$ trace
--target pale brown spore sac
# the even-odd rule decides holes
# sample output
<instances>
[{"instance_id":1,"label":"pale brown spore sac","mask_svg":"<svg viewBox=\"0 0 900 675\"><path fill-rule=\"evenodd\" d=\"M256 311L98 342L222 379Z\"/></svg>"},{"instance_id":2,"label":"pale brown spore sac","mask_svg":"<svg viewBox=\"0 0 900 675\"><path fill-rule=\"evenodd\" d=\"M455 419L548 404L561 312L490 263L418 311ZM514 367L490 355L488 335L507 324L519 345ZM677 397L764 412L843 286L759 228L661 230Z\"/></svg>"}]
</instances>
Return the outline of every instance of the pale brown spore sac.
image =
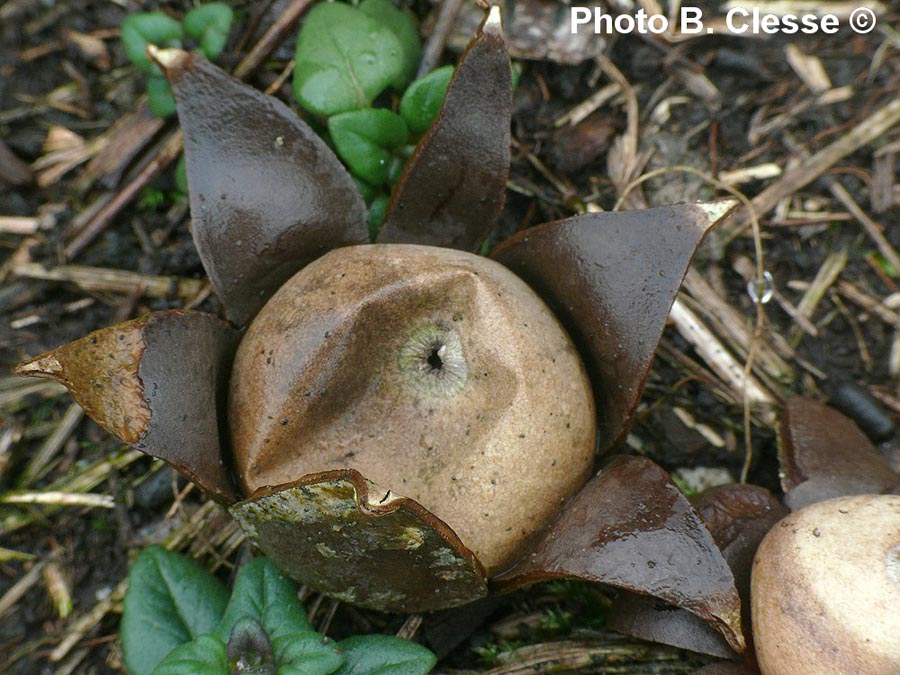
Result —
<instances>
[{"instance_id":1,"label":"pale brown spore sac","mask_svg":"<svg viewBox=\"0 0 900 675\"><path fill-rule=\"evenodd\" d=\"M760 545L753 562L751 599L756 653L762 675L819 675L826 673L894 674L900 672L900 525L900 495L858 495L822 501L798 510L775 525Z\"/></svg>"},{"instance_id":2,"label":"pale brown spore sac","mask_svg":"<svg viewBox=\"0 0 900 675\"><path fill-rule=\"evenodd\" d=\"M312 473L353 468L370 480L419 503L449 525L492 575L513 562L536 533L541 531L591 474L596 443L595 410L589 382L570 339L540 299L517 277L497 263L463 252L411 245L375 245L337 249L306 268L282 287L253 322L239 348L232 375L228 414L237 471L246 495L260 488L290 483Z\"/></svg>"}]
</instances>

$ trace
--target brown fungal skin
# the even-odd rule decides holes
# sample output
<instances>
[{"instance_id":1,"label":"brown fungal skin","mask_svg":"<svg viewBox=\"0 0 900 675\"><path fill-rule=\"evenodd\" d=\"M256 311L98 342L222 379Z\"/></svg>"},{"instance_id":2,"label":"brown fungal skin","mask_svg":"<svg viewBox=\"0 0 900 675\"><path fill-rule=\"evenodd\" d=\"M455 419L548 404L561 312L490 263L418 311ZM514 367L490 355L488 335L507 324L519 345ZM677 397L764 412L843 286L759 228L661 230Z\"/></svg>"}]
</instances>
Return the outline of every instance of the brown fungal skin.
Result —
<instances>
[{"instance_id":1,"label":"brown fungal skin","mask_svg":"<svg viewBox=\"0 0 900 675\"><path fill-rule=\"evenodd\" d=\"M511 589L550 579L573 578L604 583L621 589L643 593L686 609L715 627L735 651L742 652L746 644L741 629L740 604L732 573L700 517L663 469L646 458L618 455L585 485L531 550L516 566L492 581L501 588Z\"/></svg>"},{"instance_id":2,"label":"brown fungal skin","mask_svg":"<svg viewBox=\"0 0 900 675\"><path fill-rule=\"evenodd\" d=\"M750 626L750 580L753 557L760 542L774 524L789 512L766 488L747 484L729 484L708 489L691 500L728 564L734 576L736 588L741 599L741 621L745 639L749 645L752 641ZM719 633L693 615L650 597L633 593L623 593L613 602L608 618L608 627L633 636L723 658L737 658Z\"/></svg>"},{"instance_id":3,"label":"brown fungal skin","mask_svg":"<svg viewBox=\"0 0 900 675\"><path fill-rule=\"evenodd\" d=\"M863 495L831 499L803 508L780 521L763 540L754 559L751 597L756 653L762 675L819 675L827 673L886 675L900 672L900 503L900 495Z\"/></svg>"},{"instance_id":4,"label":"brown fungal skin","mask_svg":"<svg viewBox=\"0 0 900 675\"><path fill-rule=\"evenodd\" d=\"M781 481L786 504L792 511L819 501L847 495L888 493L900 486L900 474L893 471L889 463L853 421L836 410L811 399L796 397L787 401L781 421L779 439L779 459L781 467Z\"/></svg>"},{"instance_id":5,"label":"brown fungal skin","mask_svg":"<svg viewBox=\"0 0 900 675\"><path fill-rule=\"evenodd\" d=\"M108 431L139 450L164 460L220 502L230 504L237 500L238 494L227 466L220 436L229 369L239 336L239 332L225 322L202 312L171 310L158 312L97 331L18 366L16 372L22 375L51 378L63 383L89 416Z\"/></svg>"},{"instance_id":6,"label":"brown fungal skin","mask_svg":"<svg viewBox=\"0 0 900 675\"><path fill-rule=\"evenodd\" d=\"M146 347L141 333L148 317L143 317L113 327L99 330L50 352L45 353L17 366L16 374L52 379L64 384L91 418L127 443L134 444L146 433L150 418L150 410L143 396L143 386L138 375L138 368Z\"/></svg>"},{"instance_id":7,"label":"brown fungal skin","mask_svg":"<svg viewBox=\"0 0 900 675\"><path fill-rule=\"evenodd\" d=\"M409 243L438 245L472 251L478 248L498 218L505 202L510 160L510 119L512 103L511 68L501 27L499 8L495 6L486 17L477 34L458 64L438 117L419 143L393 193L378 241L382 243Z\"/></svg>"},{"instance_id":8,"label":"brown fungal skin","mask_svg":"<svg viewBox=\"0 0 900 675\"><path fill-rule=\"evenodd\" d=\"M151 47L151 54L170 81L178 106L178 119L184 133L185 154L194 241L211 283L224 304L228 318L237 325L245 325L285 281L309 262L335 247L368 242L364 202L346 170L317 134L282 102L240 82L198 55L179 50L159 50ZM214 120L208 112L215 108Z\"/></svg>"},{"instance_id":9,"label":"brown fungal skin","mask_svg":"<svg viewBox=\"0 0 900 675\"><path fill-rule=\"evenodd\" d=\"M601 452L605 452L624 442L669 313L695 250L712 226L736 207L736 199L706 204L690 204L629 212L591 213L540 225L513 235L493 249L490 256L513 270L545 300L569 333L583 357L594 388L598 410Z\"/></svg>"},{"instance_id":10,"label":"brown fungal skin","mask_svg":"<svg viewBox=\"0 0 900 675\"><path fill-rule=\"evenodd\" d=\"M501 265L471 254L445 249L406 245L375 245L338 249L310 265L284 285L254 320L239 348L233 369L228 415L236 465L245 493L298 480L309 473L355 468L368 479L417 502L448 524L492 575L513 563L530 540L549 524L561 506L590 476L596 442L595 412L589 381L570 339L543 303L523 282Z\"/></svg>"}]
</instances>

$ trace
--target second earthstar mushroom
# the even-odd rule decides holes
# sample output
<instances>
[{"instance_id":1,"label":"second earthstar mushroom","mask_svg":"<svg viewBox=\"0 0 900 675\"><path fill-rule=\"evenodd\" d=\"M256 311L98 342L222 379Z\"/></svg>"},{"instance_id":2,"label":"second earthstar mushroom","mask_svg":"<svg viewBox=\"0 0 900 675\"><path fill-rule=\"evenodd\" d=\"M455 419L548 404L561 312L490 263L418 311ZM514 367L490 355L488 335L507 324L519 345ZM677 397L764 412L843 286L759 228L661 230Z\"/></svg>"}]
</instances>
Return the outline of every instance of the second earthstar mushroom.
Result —
<instances>
[{"instance_id":1,"label":"second earthstar mushroom","mask_svg":"<svg viewBox=\"0 0 900 675\"><path fill-rule=\"evenodd\" d=\"M753 568L751 598L756 653L762 675L852 675L887 675L900 673L900 495L860 495L826 500L806 507L781 520L764 539L757 552Z\"/></svg>"}]
</instances>

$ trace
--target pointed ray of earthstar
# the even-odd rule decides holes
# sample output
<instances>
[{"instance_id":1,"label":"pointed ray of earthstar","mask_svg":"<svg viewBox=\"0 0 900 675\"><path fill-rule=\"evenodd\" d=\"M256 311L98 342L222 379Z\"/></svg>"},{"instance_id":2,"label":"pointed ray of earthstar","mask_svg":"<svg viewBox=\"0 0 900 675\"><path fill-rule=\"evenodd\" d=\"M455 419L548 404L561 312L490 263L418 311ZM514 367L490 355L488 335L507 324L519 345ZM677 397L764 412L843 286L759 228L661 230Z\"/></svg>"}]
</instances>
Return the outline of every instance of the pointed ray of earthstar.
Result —
<instances>
[{"instance_id":1,"label":"pointed ray of earthstar","mask_svg":"<svg viewBox=\"0 0 900 675\"><path fill-rule=\"evenodd\" d=\"M359 191L335 155L308 125L280 101L238 81L197 54L149 46L149 55L161 66L172 86L185 139L185 152L194 241L214 289L225 306L228 319L241 326L247 323L283 283L303 266L335 247L368 242L367 215Z\"/></svg>"},{"instance_id":2,"label":"pointed ray of earthstar","mask_svg":"<svg viewBox=\"0 0 900 675\"><path fill-rule=\"evenodd\" d=\"M577 345L591 376L598 408L601 450L605 452L623 442L630 425L669 313L695 251L709 230L737 206L736 199L717 202L671 206L641 211L591 213L541 225L516 234L491 251L491 257L508 266L535 289L562 322Z\"/></svg>"},{"instance_id":3,"label":"pointed ray of earthstar","mask_svg":"<svg viewBox=\"0 0 900 675\"><path fill-rule=\"evenodd\" d=\"M237 499L237 492L224 461L220 434L227 382L239 333L225 322L202 312L170 310L155 313L103 329L19 365L15 371L21 375L53 379L63 383L89 416L103 428L135 448L165 461L220 502L231 503Z\"/></svg>"},{"instance_id":4,"label":"pointed ray of earthstar","mask_svg":"<svg viewBox=\"0 0 900 675\"><path fill-rule=\"evenodd\" d=\"M295 483L259 490L248 499L231 507L230 511L253 542L284 571L297 580L338 599L361 606L403 613L426 611L464 604L485 596L487 592L484 570L472 552L461 542L452 529L416 502L379 487L354 470L337 470L306 476Z\"/></svg>"},{"instance_id":5,"label":"pointed ray of earthstar","mask_svg":"<svg viewBox=\"0 0 900 675\"><path fill-rule=\"evenodd\" d=\"M458 64L438 117L422 138L394 190L379 238L381 243L413 243L448 247L469 251L476 250L491 230L504 205L510 158L511 71L497 6L492 6L479 32Z\"/></svg>"},{"instance_id":6,"label":"pointed ray of earthstar","mask_svg":"<svg viewBox=\"0 0 900 675\"><path fill-rule=\"evenodd\" d=\"M740 602L729 567L700 517L677 487L660 467L644 457L618 455L565 506L555 522L515 567L492 581L502 589L512 589L542 581L565 578L596 582L647 595L688 610L717 629L735 651L742 652L745 646L741 629Z\"/></svg>"}]
</instances>

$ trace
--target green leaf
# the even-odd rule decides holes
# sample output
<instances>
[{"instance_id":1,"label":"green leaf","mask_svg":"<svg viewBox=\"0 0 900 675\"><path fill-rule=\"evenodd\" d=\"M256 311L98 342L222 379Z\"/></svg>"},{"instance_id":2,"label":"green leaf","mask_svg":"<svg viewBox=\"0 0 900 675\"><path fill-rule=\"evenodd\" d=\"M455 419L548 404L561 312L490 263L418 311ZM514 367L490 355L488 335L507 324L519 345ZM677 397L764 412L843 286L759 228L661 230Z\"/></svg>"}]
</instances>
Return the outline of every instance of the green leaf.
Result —
<instances>
[{"instance_id":1,"label":"green leaf","mask_svg":"<svg viewBox=\"0 0 900 675\"><path fill-rule=\"evenodd\" d=\"M351 175L351 177L357 187L367 206L371 204L373 199L379 194L378 188L370 185L358 177Z\"/></svg>"},{"instance_id":2,"label":"green leaf","mask_svg":"<svg viewBox=\"0 0 900 675\"><path fill-rule=\"evenodd\" d=\"M338 155L350 169L352 173L371 185L380 185L387 182L390 169L391 149L404 145L408 137L408 130L403 118L385 109L365 109L336 115L328 119L328 129Z\"/></svg>"},{"instance_id":3,"label":"green leaf","mask_svg":"<svg viewBox=\"0 0 900 675\"><path fill-rule=\"evenodd\" d=\"M385 195L378 195L372 202L368 214L368 221L370 237L370 241L375 242L384 220L389 202L389 197Z\"/></svg>"},{"instance_id":4,"label":"green leaf","mask_svg":"<svg viewBox=\"0 0 900 675\"><path fill-rule=\"evenodd\" d=\"M161 70L151 62L146 53L147 44L154 44L161 47L181 47L181 40L184 34L181 24L162 12L136 13L126 18L121 25L121 36L127 58L140 69L150 75L162 76Z\"/></svg>"},{"instance_id":5,"label":"green leaf","mask_svg":"<svg viewBox=\"0 0 900 675\"><path fill-rule=\"evenodd\" d=\"M416 21L410 9L401 9L395 6L391 0L363 0L359 9L378 21L392 31L399 41L402 51L402 72L391 84L396 89L401 90L413 76L421 57L421 42Z\"/></svg>"},{"instance_id":6,"label":"green leaf","mask_svg":"<svg viewBox=\"0 0 900 675\"><path fill-rule=\"evenodd\" d=\"M392 157L388 173L388 183L393 186L400 178L404 169L408 158L403 156L400 156L395 152L393 157Z\"/></svg>"},{"instance_id":7,"label":"green leaf","mask_svg":"<svg viewBox=\"0 0 900 675\"><path fill-rule=\"evenodd\" d=\"M292 633L315 633L307 618L305 610L297 598L297 587L269 558L256 558L242 568L237 577L232 595L219 625L214 631L223 640L228 640L235 625L241 619L250 618L260 622L272 642L282 635Z\"/></svg>"},{"instance_id":8,"label":"green leaf","mask_svg":"<svg viewBox=\"0 0 900 675\"><path fill-rule=\"evenodd\" d=\"M399 108L399 112L413 133L420 134L427 130L435 120L441 108L450 82L454 72L454 67L449 65L438 69L412 83L403 96Z\"/></svg>"},{"instance_id":9,"label":"green leaf","mask_svg":"<svg viewBox=\"0 0 900 675\"><path fill-rule=\"evenodd\" d=\"M163 75L150 75L147 80L148 105L155 116L162 118L166 118L171 116L176 113L176 103L170 85Z\"/></svg>"},{"instance_id":10,"label":"green leaf","mask_svg":"<svg viewBox=\"0 0 900 675\"><path fill-rule=\"evenodd\" d=\"M185 156L182 152L180 156L175 168L174 178L177 191L186 195L188 192L188 183L186 171L186 161Z\"/></svg>"},{"instance_id":11,"label":"green leaf","mask_svg":"<svg viewBox=\"0 0 900 675\"><path fill-rule=\"evenodd\" d=\"M213 632L221 619L228 601L227 591L214 577L191 560L157 546L149 546L139 554L129 574L129 587L124 600L121 634L125 662L131 675L148 675L174 649L200 635Z\"/></svg>"},{"instance_id":12,"label":"green leaf","mask_svg":"<svg viewBox=\"0 0 900 675\"><path fill-rule=\"evenodd\" d=\"M230 675L231 671L226 654L226 647L219 638L210 635L206 635L179 647L173 651L152 671L152 675ZM131 675L137 675L133 670Z\"/></svg>"},{"instance_id":13,"label":"green leaf","mask_svg":"<svg viewBox=\"0 0 900 675\"><path fill-rule=\"evenodd\" d=\"M275 661L278 666L278 675L328 675L338 670L344 664L344 658L341 652L337 649L336 645L317 633L287 633L273 640L273 650L275 654Z\"/></svg>"},{"instance_id":14,"label":"green leaf","mask_svg":"<svg viewBox=\"0 0 900 675\"><path fill-rule=\"evenodd\" d=\"M296 49L293 85L295 98L306 110L319 115L330 115L368 107L373 99L404 73L404 50L393 31L359 9L339 2L318 4L309 13L298 37Z\"/></svg>"},{"instance_id":15,"label":"green leaf","mask_svg":"<svg viewBox=\"0 0 900 675\"><path fill-rule=\"evenodd\" d=\"M417 644L391 636L377 635L355 636L337 643L346 660L344 665L336 675L424 675L430 672L436 662L436 656L425 648Z\"/></svg>"},{"instance_id":16,"label":"green leaf","mask_svg":"<svg viewBox=\"0 0 900 675\"><path fill-rule=\"evenodd\" d=\"M233 10L229 6L222 3L213 2L196 7L187 13L183 20L184 32L199 42L199 49L209 61L218 58L225 46L234 17Z\"/></svg>"}]
</instances>

